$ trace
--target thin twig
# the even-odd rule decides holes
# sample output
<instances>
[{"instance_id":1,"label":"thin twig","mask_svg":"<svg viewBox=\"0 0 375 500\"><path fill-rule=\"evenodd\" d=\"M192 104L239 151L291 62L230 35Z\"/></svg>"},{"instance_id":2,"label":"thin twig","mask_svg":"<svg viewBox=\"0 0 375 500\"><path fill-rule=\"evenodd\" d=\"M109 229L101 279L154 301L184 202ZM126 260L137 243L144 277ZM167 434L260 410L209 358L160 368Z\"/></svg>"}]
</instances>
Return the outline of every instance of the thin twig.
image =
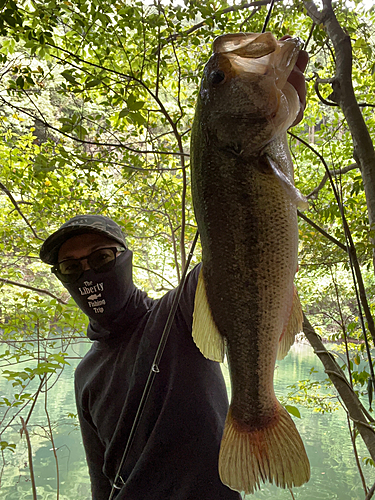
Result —
<instances>
[{"instance_id":1,"label":"thin twig","mask_svg":"<svg viewBox=\"0 0 375 500\"><path fill-rule=\"evenodd\" d=\"M45 382L45 405L44 407L48 423L49 433L49 437L51 441L53 453L54 455L56 467L56 475L57 489L56 500L59 500L60 479L59 474L59 467L55 444L53 436L53 433L51 423L47 406L47 392L48 394L47 379Z\"/></svg>"},{"instance_id":2,"label":"thin twig","mask_svg":"<svg viewBox=\"0 0 375 500\"><path fill-rule=\"evenodd\" d=\"M258 8L262 6L267 5L272 1L270 0L259 0L259 1L248 3L243 3L245 4L229 7L228 7L215 13L214 15L209 18L210 20L215 19L220 16L227 13L234 12L252 7ZM195 31L201 28L207 23L207 19L202 21L181 33L175 33L167 38L164 43L157 48L157 51L168 43L177 39L185 37L189 35Z\"/></svg>"},{"instance_id":3,"label":"thin twig","mask_svg":"<svg viewBox=\"0 0 375 500\"><path fill-rule=\"evenodd\" d=\"M319 226L304 214L298 210L297 211L298 216L304 220L311 226L328 239L344 251L347 252L347 250L346 245L345 245L325 231L324 229Z\"/></svg>"},{"instance_id":4,"label":"thin twig","mask_svg":"<svg viewBox=\"0 0 375 500\"><path fill-rule=\"evenodd\" d=\"M46 122L38 118L39 121L46 127L51 129L68 138L73 141L83 144L90 145L107 147L122 148L134 153L141 154L149 154L172 155L179 156L184 155L189 156L184 153L168 151L152 150L138 150L125 145L121 143L109 143L93 141L89 141L75 137L71 135L66 133ZM31 118L36 119L35 115L31 113L27 110L10 103L0 96L3 103L12 108L31 117ZM2 188L1 182L0 184L0 188Z\"/></svg>"},{"instance_id":5,"label":"thin twig","mask_svg":"<svg viewBox=\"0 0 375 500\"><path fill-rule=\"evenodd\" d=\"M25 425L27 425L32 414L33 410L35 406L39 395L42 389L44 383L46 379L46 372L40 379L40 383L38 388L34 396L32 405L29 411L28 415L26 419Z\"/></svg>"},{"instance_id":6,"label":"thin twig","mask_svg":"<svg viewBox=\"0 0 375 500\"><path fill-rule=\"evenodd\" d=\"M32 488L33 500L37 500L37 496L35 478L33 466L32 455L32 451L30 439L28 431L24 419L20 416L22 427L22 431L24 432L26 439L28 451L28 459L30 472L30 476Z\"/></svg>"},{"instance_id":7,"label":"thin twig","mask_svg":"<svg viewBox=\"0 0 375 500\"><path fill-rule=\"evenodd\" d=\"M350 384L353 389L352 371L350 366L350 362L348 344L348 338L343 312L341 307L340 298L338 287L335 277L334 277L332 269L330 269L332 281L334 286L337 304L340 317L340 321L339 324L342 330L344 338L346 355L346 360L349 378Z\"/></svg>"},{"instance_id":8,"label":"thin twig","mask_svg":"<svg viewBox=\"0 0 375 500\"><path fill-rule=\"evenodd\" d=\"M168 283L172 288L173 290L175 287L175 285L162 275L153 270L149 268L134 264L133 266L134 268L138 268L146 271L150 273L154 274Z\"/></svg>"},{"instance_id":9,"label":"thin twig","mask_svg":"<svg viewBox=\"0 0 375 500\"><path fill-rule=\"evenodd\" d=\"M356 439L355 432L351 425L349 414L347 412L347 419L349 431L352 443L354 456L355 456L356 463L362 483L363 488L366 495L368 493L368 489L366 483L363 473L358 454L358 452L356 444Z\"/></svg>"}]
</instances>

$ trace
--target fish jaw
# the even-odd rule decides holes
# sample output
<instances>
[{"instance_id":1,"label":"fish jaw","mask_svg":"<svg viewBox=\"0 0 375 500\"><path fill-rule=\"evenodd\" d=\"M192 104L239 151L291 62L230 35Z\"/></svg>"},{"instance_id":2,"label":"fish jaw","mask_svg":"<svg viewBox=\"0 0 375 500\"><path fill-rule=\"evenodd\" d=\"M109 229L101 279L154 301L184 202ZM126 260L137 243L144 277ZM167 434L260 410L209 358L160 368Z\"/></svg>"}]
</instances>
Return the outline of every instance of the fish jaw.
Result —
<instances>
[{"instance_id":1,"label":"fish jaw","mask_svg":"<svg viewBox=\"0 0 375 500\"><path fill-rule=\"evenodd\" d=\"M223 35L215 40L213 54L205 67L198 99L202 102L202 120L221 146L230 148L238 142L238 137L233 131L241 127L241 143L242 151L254 152L261 149L281 132L286 131L293 122L299 110L300 103L297 92L286 80L293 68L301 46L299 39L290 39L277 42L271 33L260 34Z\"/></svg>"}]
</instances>

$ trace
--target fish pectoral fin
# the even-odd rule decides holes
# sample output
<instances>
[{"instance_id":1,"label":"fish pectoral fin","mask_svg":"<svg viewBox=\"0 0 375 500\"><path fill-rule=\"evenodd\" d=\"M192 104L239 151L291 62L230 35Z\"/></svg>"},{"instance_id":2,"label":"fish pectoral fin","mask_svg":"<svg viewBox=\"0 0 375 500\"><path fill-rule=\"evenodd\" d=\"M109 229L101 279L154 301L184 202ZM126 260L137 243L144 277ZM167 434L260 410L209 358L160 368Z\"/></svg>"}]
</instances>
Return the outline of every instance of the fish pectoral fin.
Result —
<instances>
[{"instance_id":1,"label":"fish pectoral fin","mask_svg":"<svg viewBox=\"0 0 375 500\"><path fill-rule=\"evenodd\" d=\"M310 479L310 464L302 440L294 423L286 410L278 403L276 411L276 417L271 425L257 427L249 431L234 419L230 408L226 419L219 457L219 472L221 481L232 489L250 494L260 488L260 484L268 481L282 488L291 488L295 486L300 486Z\"/></svg>"},{"instance_id":2,"label":"fish pectoral fin","mask_svg":"<svg viewBox=\"0 0 375 500\"><path fill-rule=\"evenodd\" d=\"M213 361L222 362L224 361L225 348L225 338L220 334L214 321L212 315L208 302L205 287L202 269L199 274L198 283L195 296L192 333L194 342L205 357Z\"/></svg>"},{"instance_id":3,"label":"fish pectoral fin","mask_svg":"<svg viewBox=\"0 0 375 500\"><path fill-rule=\"evenodd\" d=\"M303 330L303 314L301 305L296 287L294 284L293 300L291 312L289 316L288 322L279 340L277 356L277 359L280 360L286 356L294 342L296 334Z\"/></svg>"},{"instance_id":4,"label":"fish pectoral fin","mask_svg":"<svg viewBox=\"0 0 375 500\"><path fill-rule=\"evenodd\" d=\"M291 181L282 171L279 167L276 161L267 154L263 155L263 164L267 162L272 172L276 177L279 180L280 184L290 199L292 203L302 210L308 209L308 202L306 198L295 186Z\"/></svg>"}]
</instances>

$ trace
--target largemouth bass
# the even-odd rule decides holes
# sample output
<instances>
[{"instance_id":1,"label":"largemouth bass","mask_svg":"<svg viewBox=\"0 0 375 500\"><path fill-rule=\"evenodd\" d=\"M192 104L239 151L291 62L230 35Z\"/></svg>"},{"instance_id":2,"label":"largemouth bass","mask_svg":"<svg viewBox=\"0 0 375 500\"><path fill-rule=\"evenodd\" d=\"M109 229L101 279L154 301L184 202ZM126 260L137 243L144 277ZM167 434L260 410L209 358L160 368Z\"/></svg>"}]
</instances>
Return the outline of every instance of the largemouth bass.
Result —
<instances>
[{"instance_id":1,"label":"largemouth bass","mask_svg":"<svg viewBox=\"0 0 375 500\"><path fill-rule=\"evenodd\" d=\"M310 478L310 467L304 446L294 423L274 395L273 378L276 359L284 357L293 343L295 334L302 330L302 312L293 281L297 266L298 234L296 205L304 205L304 199L294 185L293 168L285 134L299 112L299 99L296 91L287 79L298 57L300 42L296 38L276 42L272 33L222 35L213 42L213 54L205 67L197 103L191 139L192 188L194 207L202 244L202 266L195 298L193 337L201 352L208 358L222 362L227 353L232 389L232 398L224 429L219 458L219 471L222 482L235 490L253 493L263 482L270 481L283 488L302 485Z\"/></svg>"}]
</instances>

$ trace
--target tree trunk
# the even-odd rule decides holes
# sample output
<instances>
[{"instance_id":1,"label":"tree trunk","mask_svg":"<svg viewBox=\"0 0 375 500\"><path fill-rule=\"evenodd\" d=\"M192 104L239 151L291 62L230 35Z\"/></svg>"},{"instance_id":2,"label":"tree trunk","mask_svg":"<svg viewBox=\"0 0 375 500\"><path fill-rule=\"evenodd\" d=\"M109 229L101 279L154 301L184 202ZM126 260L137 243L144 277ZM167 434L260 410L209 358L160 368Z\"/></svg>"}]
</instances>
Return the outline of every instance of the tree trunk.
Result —
<instances>
[{"instance_id":1,"label":"tree trunk","mask_svg":"<svg viewBox=\"0 0 375 500\"><path fill-rule=\"evenodd\" d=\"M323 0L323 10L319 11L313 1L303 1L308 14L316 24L323 24L324 28L334 47L336 60L336 73L332 83L333 93L329 98L339 105L346 119L353 141L353 156L360 168L363 180L368 210L370 229L375 231L375 153L372 141L360 108L356 99L352 83L352 50L350 37L340 25L333 10L331 0ZM373 264L375 270L375 251L374 238L372 238L373 249Z\"/></svg>"}]
</instances>

